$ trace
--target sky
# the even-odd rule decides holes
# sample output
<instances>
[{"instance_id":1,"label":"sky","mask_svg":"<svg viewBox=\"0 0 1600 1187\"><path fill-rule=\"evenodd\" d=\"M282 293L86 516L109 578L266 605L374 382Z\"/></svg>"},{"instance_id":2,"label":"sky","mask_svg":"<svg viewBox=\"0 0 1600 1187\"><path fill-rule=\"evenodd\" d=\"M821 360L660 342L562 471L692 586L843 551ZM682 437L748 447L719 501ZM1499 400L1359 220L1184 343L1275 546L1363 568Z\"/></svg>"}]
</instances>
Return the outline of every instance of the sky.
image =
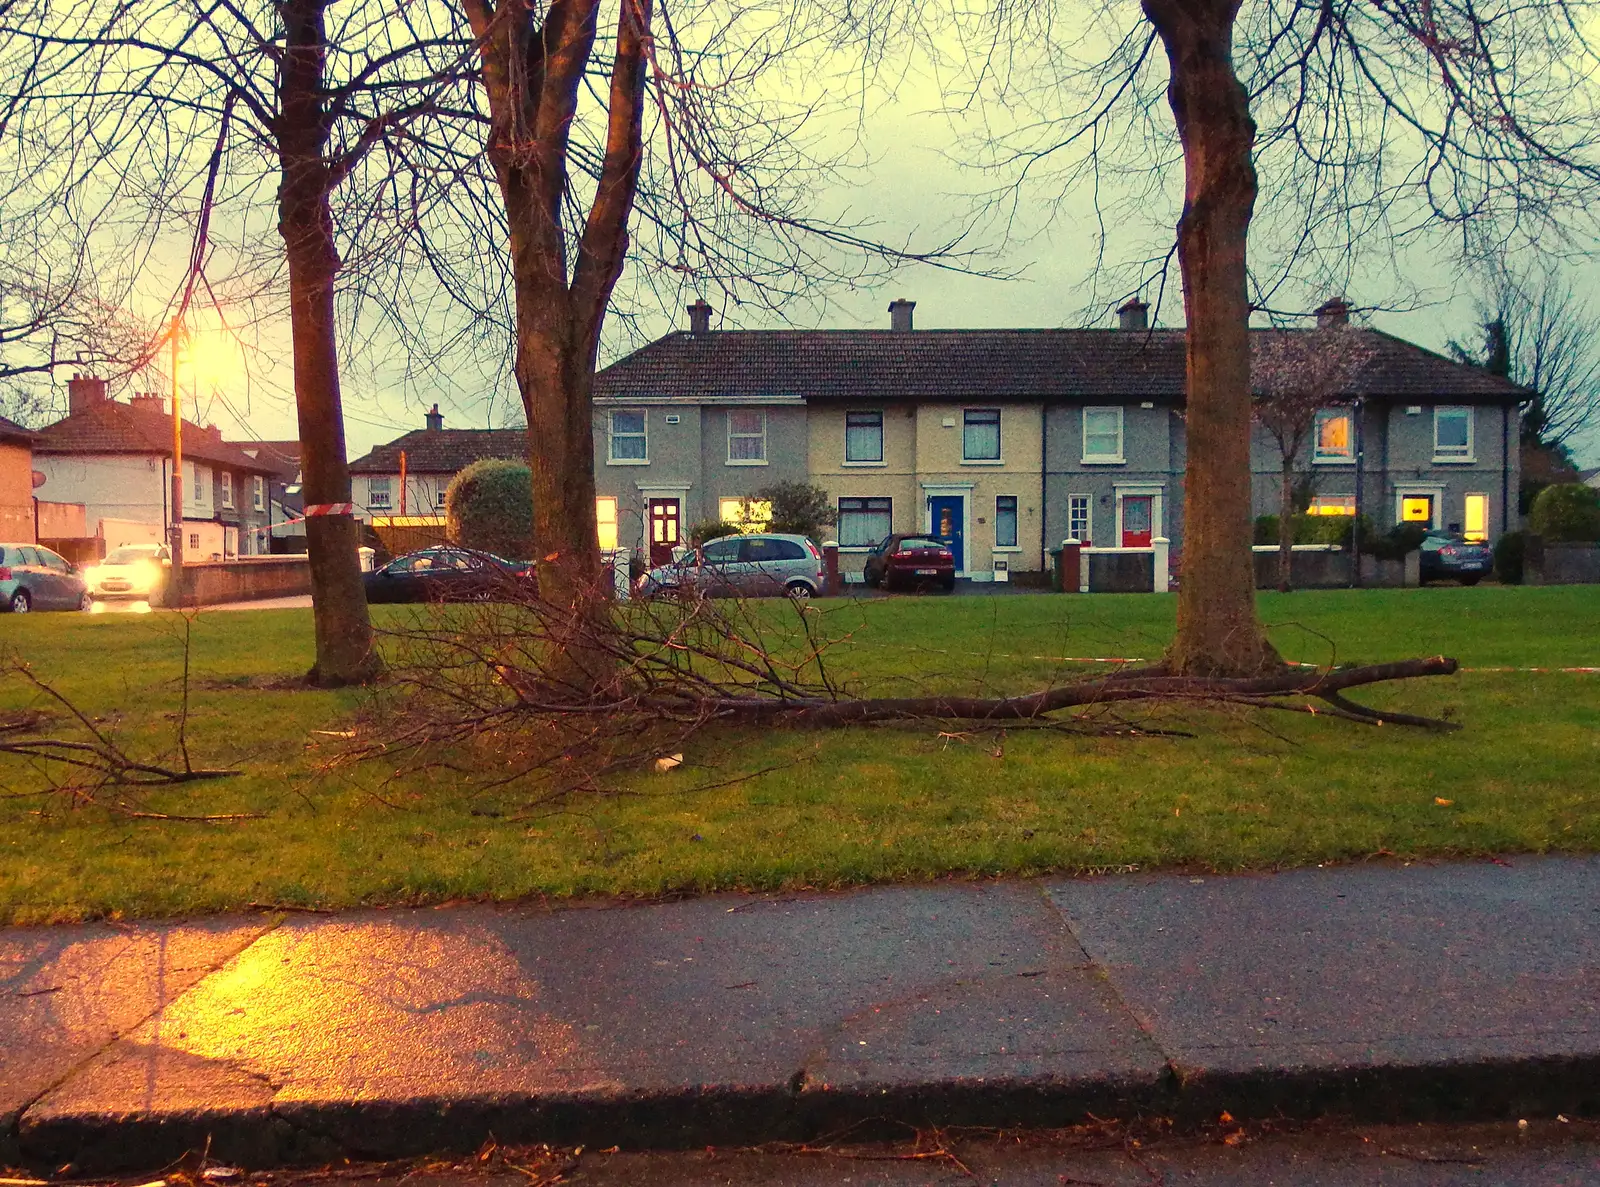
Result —
<instances>
[{"instance_id":1,"label":"sky","mask_svg":"<svg viewBox=\"0 0 1600 1187\"><path fill-rule=\"evenodd\" d=\"M985 328L1112 324L1105 276L1094 269L1094 220L1088 196L1070 193L1048 209L1042 191L1033 191L1005 231L987 224L968 242L987 251L980 264L1006 280L911 263L872 287L834 290L812 305L784 309L784 316L738 311L735 323L745 328L808 327L865 328L887 326L890 299L915 299L917 328ZM910 65L901 75L894 96L880 98L858 121L837 128L839 137L858 136L865 167L815 196L822 211L848 210L869 219L883 239L934 243L963 225L975 197L994 180L957 163L960 132L972 130L939 110L944 99L933 71ZM289 439L296 435L286 330L280 320L256 327L245 350L211 312L202 312L180 369L190 417L221 426L229 438ZM517 423L522 413L508 378L461 371L425 373L417 382L401 383L399 365L381 342L345 348L342 381L349 457L422 425L425 410L437 400L449 427L483 427ZM1396 268L1368 270L1341 294L1359 308L1375 308L1370 324L1430 348L1444 350L1452 339L1478 343L1469 275L1434 238L1401 250ZM609 334L601 362L610 361L628 348L687 323L681 311L674 317L648 312L640 315L629 339ZM1114 240L1114 250L1132 251L1171 235L1153 208L1136 235ZM1581 289L1600 314L1600 268L1575 271ZM1161 325L1182 322L1175 277L1158 316ZM1583 464L1600 465L1600 432L1594 432L1575 450ZM1299 292L1307 310L1332 293ZM170 283L148 285L151 295L169 296ZM152 375L143 386L165 389L165 377Z\"/></svg>"}]
</instances>

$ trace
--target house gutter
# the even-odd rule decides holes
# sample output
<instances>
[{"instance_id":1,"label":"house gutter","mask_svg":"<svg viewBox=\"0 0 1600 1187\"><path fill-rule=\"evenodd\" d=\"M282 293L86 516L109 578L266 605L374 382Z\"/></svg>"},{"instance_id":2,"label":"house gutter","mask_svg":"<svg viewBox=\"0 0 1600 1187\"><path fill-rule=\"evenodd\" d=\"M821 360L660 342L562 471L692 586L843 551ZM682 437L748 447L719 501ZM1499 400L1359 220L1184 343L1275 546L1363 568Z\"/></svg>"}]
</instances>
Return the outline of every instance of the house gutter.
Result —
<instances>
[{"instance_id":1,"label":"house gutter","mask_svg":"<svg viewBox=\"0 0 1600 1187\"><path fill-rule=\"evenodd\" d=\"M1041 566L1045 572L1049 572L1048 543L1048 417L1050 404L1041 400L1041 480L1040 503L1040 526Z\"/></svg>"},{"instance_id":2,"label":"house gutter","mask_svg":"<svg viewBox=\"0 0 1600 1187\"><path fill-rule=\"evenodd\" d=\"M1512 520L1509 501L1510 416L1510 403L1502 403L1502 533L1512 530Z\"/></svg>"}]
</instances>

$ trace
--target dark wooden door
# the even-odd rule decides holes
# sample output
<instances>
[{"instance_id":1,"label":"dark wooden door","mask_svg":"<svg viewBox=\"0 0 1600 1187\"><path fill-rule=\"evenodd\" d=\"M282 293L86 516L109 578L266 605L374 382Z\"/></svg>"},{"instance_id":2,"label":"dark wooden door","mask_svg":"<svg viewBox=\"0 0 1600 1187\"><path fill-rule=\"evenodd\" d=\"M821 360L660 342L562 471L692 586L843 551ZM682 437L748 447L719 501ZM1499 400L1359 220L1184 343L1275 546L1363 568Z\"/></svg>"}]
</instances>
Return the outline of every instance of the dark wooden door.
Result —
<instances>
[{"instance_id":1,"label":"dark wooden door","mask_svg":"<svg viewBox=\"0 0 1600 1187\"><path fill-rule=\"evenodd\" d=\"M674 548L679 545L681 536L680 503L679 499L650 499L648 505L650 566L659 567L671 563Z\"/></svg>"}]
</instances>

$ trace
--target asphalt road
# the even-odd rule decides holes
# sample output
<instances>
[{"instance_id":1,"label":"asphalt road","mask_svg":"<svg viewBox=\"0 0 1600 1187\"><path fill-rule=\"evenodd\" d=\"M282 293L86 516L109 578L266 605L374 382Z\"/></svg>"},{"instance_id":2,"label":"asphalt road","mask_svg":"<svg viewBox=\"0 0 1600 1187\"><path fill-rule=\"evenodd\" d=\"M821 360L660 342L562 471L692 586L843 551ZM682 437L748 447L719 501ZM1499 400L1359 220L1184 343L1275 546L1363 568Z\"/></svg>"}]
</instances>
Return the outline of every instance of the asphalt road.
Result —
<instances>
[{"instance_id":1,"label":"asphalt road","mask_svg":"<svg viewBox=\"0 0 1600 1187\"><path fill-rule=\"evenodd\" d=\"M204 606L202 612L278 609L294 609L311 608L313 598L308 594L304 595ZM115 614L138 615L151 613L151 607L147 601L140 599L97 600L89 613L94 614Z\"/></svg>"}]
</instances>

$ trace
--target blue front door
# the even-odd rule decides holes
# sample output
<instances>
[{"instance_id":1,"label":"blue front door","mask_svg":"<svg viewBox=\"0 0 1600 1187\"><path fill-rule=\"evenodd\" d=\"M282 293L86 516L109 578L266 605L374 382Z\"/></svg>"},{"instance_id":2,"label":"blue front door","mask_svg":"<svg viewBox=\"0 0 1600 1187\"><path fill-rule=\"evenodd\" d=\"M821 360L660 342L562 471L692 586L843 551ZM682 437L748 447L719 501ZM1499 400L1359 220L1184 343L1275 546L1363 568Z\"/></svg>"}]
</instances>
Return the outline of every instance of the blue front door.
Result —
<instances>
[{"instance_id":1,"label":"blue front door","mask_svg":"<svg viewBox=\"0 0 1600 1187\"><path fill-rule=\"evenodd\" d=\"M929 500L930 522L930 533L948 547L952 551L956 572L964 572L964 497L959 496L931 496Z\"/></svg>"}]
</instances>

